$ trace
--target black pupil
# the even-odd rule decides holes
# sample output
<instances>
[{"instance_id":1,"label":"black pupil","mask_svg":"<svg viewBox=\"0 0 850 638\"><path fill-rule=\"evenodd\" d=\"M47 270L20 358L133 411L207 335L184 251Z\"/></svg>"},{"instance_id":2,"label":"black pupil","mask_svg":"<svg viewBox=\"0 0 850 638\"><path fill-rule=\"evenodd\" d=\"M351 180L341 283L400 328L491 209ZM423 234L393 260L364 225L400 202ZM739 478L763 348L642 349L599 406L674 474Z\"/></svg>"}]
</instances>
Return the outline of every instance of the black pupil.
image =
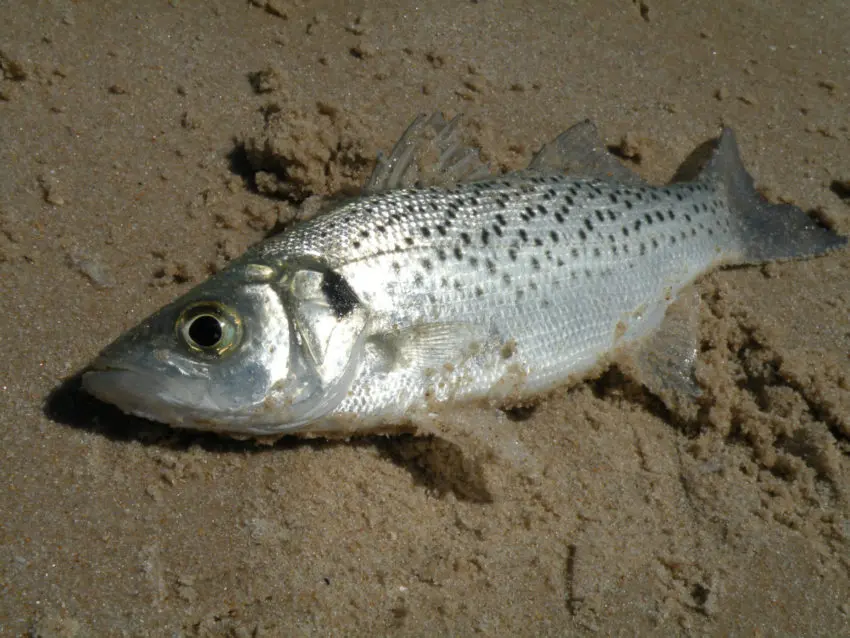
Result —
<instances>
[{"instance_id":1,"label":"black pupil","mask_svg":"<svg viewBox=\"0 0 850 638\"><path fill-rule=\"evenodd\" d=\"M222 337L222 327L219 319L210 315L201 315L194 319L191 323L188 330L188 335L198 346L207 348L216 346L220 341Z\"/></svg>"}]
</instances>

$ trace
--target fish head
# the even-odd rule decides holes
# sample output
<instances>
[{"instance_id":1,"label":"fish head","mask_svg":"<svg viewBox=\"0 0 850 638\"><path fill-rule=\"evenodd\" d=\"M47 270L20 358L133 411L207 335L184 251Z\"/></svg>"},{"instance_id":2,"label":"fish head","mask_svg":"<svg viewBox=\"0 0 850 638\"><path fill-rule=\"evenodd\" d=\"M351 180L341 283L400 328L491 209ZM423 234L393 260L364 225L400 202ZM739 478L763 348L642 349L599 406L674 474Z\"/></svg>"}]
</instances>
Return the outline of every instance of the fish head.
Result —
<instances>
[{"instance_id":1,"label":"fish head","mask_svg":"<svg viewBox=\"0 0 850 638\"><path fill-rule=\"evenodd\" d=\"M275 434L296 431L331 411L345 396L356 369L357 352L362 343L366 317L362 308L351 307L344 318L326 301L325 275L321 272L247 263L233 265L155 313L105 348L83 376L84 390L127 413L180 427L247 435Z\"/></svg>"}]
</instances>

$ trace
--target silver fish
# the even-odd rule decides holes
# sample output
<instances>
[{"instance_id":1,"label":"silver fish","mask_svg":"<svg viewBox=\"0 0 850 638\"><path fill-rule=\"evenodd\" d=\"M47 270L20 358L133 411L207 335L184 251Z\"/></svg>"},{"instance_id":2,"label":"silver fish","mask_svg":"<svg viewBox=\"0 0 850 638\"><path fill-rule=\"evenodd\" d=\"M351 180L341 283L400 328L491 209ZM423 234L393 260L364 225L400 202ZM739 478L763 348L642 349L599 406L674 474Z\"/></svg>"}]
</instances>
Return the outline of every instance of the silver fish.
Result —
<instances>
[{"instance_id":1,"label":"silver fish","mask_svg":"<svg viewBox=\"0 0 850 638\"><path fill-rule=\"evenodd\" d=\"M819 225L794 206L769 204L755 192L752 180L742 166L732 132L723 130L712 158L694 181L649 187L608 153L590 122L578 124L542 148L525 171L493 177L478 160L477 152L462 145L458 119L447 124L439 115L417 117L388 158L380 157L363 195L258 244L219 273L160 310L106 348L83 378L85 390L129 413L178 426L243 435L351 432L416 421L437 410L475 399L513 405L573 379L624 353L651 390L692 396L699 393L692 376L696 350L693 309L678 313L677 329L667 330L662 324L676 314L669 307L695 278L718 266L814 256L846 244L846 239Z\"/></svg>"}]
</instances>

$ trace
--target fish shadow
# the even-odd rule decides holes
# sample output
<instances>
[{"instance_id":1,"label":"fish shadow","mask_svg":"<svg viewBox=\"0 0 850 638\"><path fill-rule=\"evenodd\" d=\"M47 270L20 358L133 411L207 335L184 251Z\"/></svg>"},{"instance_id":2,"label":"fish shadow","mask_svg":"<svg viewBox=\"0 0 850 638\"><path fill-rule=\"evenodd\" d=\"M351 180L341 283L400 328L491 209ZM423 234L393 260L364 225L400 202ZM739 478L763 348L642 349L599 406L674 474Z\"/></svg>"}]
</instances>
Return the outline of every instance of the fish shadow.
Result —
<instances>
[{"instance_id":1,"label":"fish shadow","mask_svg":"<svg viewBox=\"0 0 850 638\"><path fill-rule=\"evenodd\" d=\"M119 444L134 442L179 453L197 447L215 454L257 454L280 453L305 447L320 451L330 451L340 446L375 449L381 458L407 471L415 484L437 495L453 493L458 500L479 503L492 502L493 498L479 462L460 446L431 435L417 436L408 433L389 435L365 435L350 439L314 438L286 435L271 441L252 439L242 440L211 432L173 428L168 425L129 415L87 393L82 387L82 376L85 370L81 370L52 390L45 399L42 410L48 419L63 426L93 433Z\"/></svg>"}]
</instances>

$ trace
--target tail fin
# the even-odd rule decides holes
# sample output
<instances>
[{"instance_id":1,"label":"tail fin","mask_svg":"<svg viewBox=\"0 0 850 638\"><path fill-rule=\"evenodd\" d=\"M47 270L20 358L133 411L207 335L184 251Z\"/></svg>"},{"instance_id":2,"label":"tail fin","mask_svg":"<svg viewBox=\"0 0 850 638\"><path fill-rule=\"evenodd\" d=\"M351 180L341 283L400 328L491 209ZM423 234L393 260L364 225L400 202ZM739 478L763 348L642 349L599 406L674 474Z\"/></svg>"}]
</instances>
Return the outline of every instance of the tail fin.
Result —
<instances>
[{"instance_id":1,"label":"tail fin","mask_svg":"<svg viewBox=\"0 0 850 638\"><path fill-rule=\"evenodd\" d=\"M726 186L729 205L733 215L739 224L744 262L751 263L816 256L845 245L847 238L819 225L802 210L792 205L771 204L756 192L752 179L742 164L733 132L727 128L722 132L713 156L700 175L700 179L717 179Z\"/></svg>"}]
</instances>

